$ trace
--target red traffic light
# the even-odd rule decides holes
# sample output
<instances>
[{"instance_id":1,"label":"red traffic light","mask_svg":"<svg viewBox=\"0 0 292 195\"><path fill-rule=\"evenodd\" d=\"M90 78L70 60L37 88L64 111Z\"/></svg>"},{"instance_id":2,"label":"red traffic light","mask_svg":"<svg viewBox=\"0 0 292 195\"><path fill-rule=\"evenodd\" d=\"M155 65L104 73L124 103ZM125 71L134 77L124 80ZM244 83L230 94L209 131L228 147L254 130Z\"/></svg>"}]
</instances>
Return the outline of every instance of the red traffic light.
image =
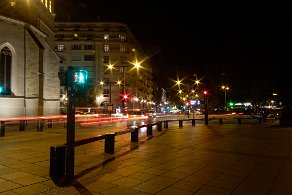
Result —
<instances>
[{"instance_id":1,"label":"red traffic light","mask_svg":"<svg viewBox=\"0 0 292 195\"><path fill-rule=\"evenodd\" d=\"M208 91L207 93L207 90L205 90L203 91L204 95L207 95Z\"/></svg>"}]
</instances>

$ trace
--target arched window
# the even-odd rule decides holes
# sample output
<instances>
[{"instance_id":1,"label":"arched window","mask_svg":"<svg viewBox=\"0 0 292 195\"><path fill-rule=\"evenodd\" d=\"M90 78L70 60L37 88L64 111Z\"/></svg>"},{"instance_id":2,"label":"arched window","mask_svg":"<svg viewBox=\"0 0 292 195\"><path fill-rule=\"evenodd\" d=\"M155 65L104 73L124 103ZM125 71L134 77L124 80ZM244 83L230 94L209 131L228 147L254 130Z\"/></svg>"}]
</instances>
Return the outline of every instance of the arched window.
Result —
<instances>
[{"instance_id":1,"label":"arched window","mask_svg":"<svg viewBox=\"0 0 292 195\"><path fill-rule=\"evenodd\" d=\"M12 54L9 48L8 47L4 47L1 51L0 62L0 95L11 95L11 70L12 58Z\"/></svg>"}]
</instances>

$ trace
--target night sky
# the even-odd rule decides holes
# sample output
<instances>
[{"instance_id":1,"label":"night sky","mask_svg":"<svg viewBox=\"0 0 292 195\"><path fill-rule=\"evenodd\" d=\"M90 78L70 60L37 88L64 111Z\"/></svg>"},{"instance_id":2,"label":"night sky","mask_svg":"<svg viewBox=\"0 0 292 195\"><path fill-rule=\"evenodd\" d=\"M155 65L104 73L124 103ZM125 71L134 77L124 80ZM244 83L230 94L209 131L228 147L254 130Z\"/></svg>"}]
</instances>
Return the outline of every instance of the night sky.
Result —
<instances>
[{"instance_id":1,"label":"night sky","mask_svg":"<svg viewBox=\"0 0 292 195\"><path fill-rule=\"evenodd\" d=\"M254 98L268 97L274 92L278 93L284 102L291 102L292 98L291 86L292 80L289 70L291 59L292 32L291 28L292 10L292 3L269 3L261 1L215 1L206 1L198 3L197 1L179 1L175 2L167 1L160 2L156 1L143 1L85 0L81 1L73 0L56 0L56 21L66 20L77 21L83 20L92 21L107 21L122 22L128 25L136 38L149 56L155 79L163 87L167 89L170 79L176 79L176 74L181 78L188 75L190 79L194 74L203 79L205 87L215 94L222 84L227 84L231 86L233 97L238 99L242 98L248 100Z\"/></svg>"}]
</instances>

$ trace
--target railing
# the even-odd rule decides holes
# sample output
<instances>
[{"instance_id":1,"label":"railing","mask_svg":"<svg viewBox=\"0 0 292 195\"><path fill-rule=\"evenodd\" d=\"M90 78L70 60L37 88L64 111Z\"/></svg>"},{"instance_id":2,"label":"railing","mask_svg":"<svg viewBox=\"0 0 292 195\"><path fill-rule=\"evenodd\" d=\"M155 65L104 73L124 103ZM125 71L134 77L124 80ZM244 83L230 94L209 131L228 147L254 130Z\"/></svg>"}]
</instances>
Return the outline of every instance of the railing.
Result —
<instances>
[{"instance_id":1,"label":"railing","mask_svg":"<svg viewBox=\"0 0 292 195\"><path fill-rule=\"evenodd\" d=\"M162 123L164 124L163 128L168 129L169 122L178 122L179 127L183 127L183 122L191 121L192 127L196 125L196 121L202 120L203 121L206 119L177 119L158 121L154 123L148 123L143 125L131 127L124 130L112 133L108 133L94 137L78 140L74 142L74 147L83 145L102 140L104 140L104 152L110 154L114 154L115 150L115 137L121 135L131 133L131 142L138 142L139 138L138 134L140 128L147 127L147 136L152 136L153 132L152 127L157 125L157 131L162 131ZM67 144L56 146L51 146L50 153L50 176L54 182L56 182L59 184L63 182L66 175L66 163L65 165L66 158L66 154ZM254 122L261 124L261 119L250 118L250 117L246 118L242 118L238 117L233 119L237 120L237 124L241 124L243 120L254 120ZM212 117L207 119L211 121L217 119L219 124L223 124L223 120L231 120L229 119L222 118L218 118Z\"/></svg>"}]
</instances>

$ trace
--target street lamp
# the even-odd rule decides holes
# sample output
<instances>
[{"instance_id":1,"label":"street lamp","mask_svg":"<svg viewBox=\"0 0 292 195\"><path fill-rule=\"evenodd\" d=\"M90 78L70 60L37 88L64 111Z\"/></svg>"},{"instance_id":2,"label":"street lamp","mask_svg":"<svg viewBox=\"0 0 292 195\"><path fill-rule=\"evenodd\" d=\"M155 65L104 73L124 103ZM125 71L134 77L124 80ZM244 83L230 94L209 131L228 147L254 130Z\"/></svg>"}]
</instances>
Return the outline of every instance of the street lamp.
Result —
<instances>
[{"instance_id":1,"label":"street lamp","mask_svg":"<svg viewBox=\"0 0 292 195\"><path fill-rule=\"evenodd\" d=\"M228 86L224 85L222 85L221 88L224 92L225 103L224 104L224 109L227 110L226 99L226 91L230 89Z\"/></svg>"}]
</instances>

